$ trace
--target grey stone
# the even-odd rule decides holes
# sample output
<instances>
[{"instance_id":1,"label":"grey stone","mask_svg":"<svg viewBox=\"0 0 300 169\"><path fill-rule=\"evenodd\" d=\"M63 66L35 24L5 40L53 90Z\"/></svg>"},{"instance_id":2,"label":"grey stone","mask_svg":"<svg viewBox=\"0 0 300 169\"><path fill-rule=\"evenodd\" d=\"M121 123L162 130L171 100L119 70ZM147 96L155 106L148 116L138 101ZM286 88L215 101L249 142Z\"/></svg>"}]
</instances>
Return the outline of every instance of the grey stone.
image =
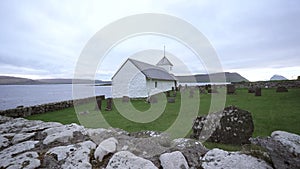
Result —
<instances>
[{"instance_id":1,"label":"grey stone","mask_svg":"<svg viewBox=\"0 0 300 169\"><path fill-rule=\"evenodd\" d=\"M276 131L272 132L271 137L263 138L255 138L250 141L254 144L261 146L266 149L268 153L272 160L273 164L275 168L279 169L283 168L296 169L300 168L300 136L298 135L282 131Z\"/></svg>"},{"instance_id":2,"label":"grey stone","mask_svg":"<svg viewBox=\"0 0 300 169\"><path fill-rule=\"evenodd\" d=\"M109 161L108 165L107 165L106 169L142 169L140 168L147 169L157 169L157 167L150 161L137 156L136 156L130 152L126 151L122 151L115 153Z\"/></svg>"},{"instance_id":3,"label":"grey stone","mask_svg":"<svg viewBox=\"0 0 300 169\"><path fill-rule=\"evenodd\" d=\"M208 152L208 150L205 146L204 147L200 141L193 139L183 138L173 139L171 146L171 150L174 151L180 151L185 156L189 166L195 168L201 168L201 161L199 158Z\"/></svg>"},{"instance_id":4,"label":"grey stone","mask_svg":"<svg viewBox=\"0 0 300 169\"><path fill-rule=\"evenodd\" d=\"M51 128L47 129L42 132L48 135L47 136L43 141L43 144L49 144L56 141L56 142L60 142L64 143L69 142L72 138L73 140L75 132L80 133L83 135L87 135L87 133L84 127L78 125L74 123L72 124L67 125Z\"/></svg>"},{"instance_id":5,"label":"grey stone","mask_svg":"<svg viewBox=\"0 0 300 169\"><path fill-rule=\"evenodd\" d=\"M238 108L234 106L230 106L221 111L209 114L208 116L204 116L198 117L194 120L192 137L204 141L207 139L207 141L228 144L239 145L246 144L250 143L249 138L251 137L254 130L254 126L251 113L247 111Z\"/></svg>"},{"instance_id":6,"label":"grey stone","mask_svg":"<svg viewBox=\"0 0 300 169\"><path fill-rule=\"evenodd\" d=\"M118 142L114 137L110 137L112 138L109 138L101 142L96 149L94 153L94 158L101 162L104 156L109 155L107 154L115 152L117 147Z\"/></svg>"},{"instance_id":7,"label":"grey stone","mask_svg":"<svg viewBox=\"0 0 300 169\"><path fill-rule=\"evenodd\" d=\"M0 149L3 148L7 147L10 143L10 141L5 137L0 134Z\"/></svg>"},{"instance_id":8,"label":"grey stone","mask_svg":"<svg viewBox=\"0 0 300 169\"><path fill-rule=\"evenodd\" d=\"M92 166L89 161L90 161L91 151L91 150L96 148L96 144L91 141L86 141L84 142L73 145L55 147L51 149L47 152L45 156L52 157L55 162L54 164L49 163L48 162L47 167L52 168L52 167L58 165L56 164L60 164L61 168L75 168L90 169L93 167Z\"/></svg>"},{"instance_id":9,"label":"grey stone","mask_svg":"<svg viewBox=\"0 0 300 169\"><path fill-rule=\"evenodd\" d=\"M240 169L244 168L249 169L272 169L272 167L264 161L262 160L248 155L242 154L238 152L229 152L219 149L215 148L207 152L205 156L202 159L202 167L205 169Z\"/></svg>"},{"instance_id":10,"label":"grey stone","mask_svg":"<svg viewBox=\"0 0 300 169\"><path fill-rule=\"evenodd\" d=\"M235 94L236 90L236 89L234 84L228 84L226 85L227 87L227 94Z\"/></svg>"},{"instance_id":11,"label":"grey stone","mask_svg":"<svg viewBox=\"0 0 300 169\"><path fill-rule=\"evenodd\" d=\"M27 161L28 160L27 168L35 168L33 167L29 167L32 166L40 165L38 160L37 158L38 156L36 152L28 153L23 153L30 150L31 150L35 148L35 145L40 141L26 141L6 148L0 152L0 168L3 167L5 168L11 166L16 166L12 168L18 168L17 165L18 166L24 162L22 158L20 158L26 156ZM27 155L30 154L32 155Z\"/></svg>"},{"instance_id":12,"label":"grey stone","mask_svg":"<svg viewBox=\"0 0 300 169\"><path fill-rule=\"evenodd\" d=\"M37 152L26 152L19 155L18 155L10 160L5 162L7 164L1 165L6 166L7 166L7 169L13 169L17 168L28 169L38 168L41 164L39 159L38 158L39 156Z\"/></svg>"},{"instance_id":13,"label":"grey stone","mask_svg":"<svg viewBox=\"0 0 300 169\"><path fill-rule=\"evenodd\" d=\"M12 140L12 144L15 144L21 142L25 140L27 140L33 137L33 135L34 137L36 133L34 132L32 133L21 133L15 134Z\"/></svg>"},{"instance_id":14,"label":"grey stone","mask_svg":"<svg viewBox=\"0 0 300 169\"><path fill-rule=\"evenodd\" d=\"M41 131L46 129L51 128L62 126L64 126L60 123L56 122L43 122L39 123L35 125L30 126L26 128L24 128L20 131L23 132L28 132Z\"/></svg>"},{"instance_id":15,"label":"grey stone","mask_svg":"<svg viewBox=\"0 0 300 169\"><path fill-rule=\"evenodd\" d=\"M165 169L188 169L189 167L185 158L182 154L181 152L177 151L170 153L165 153L160 156L161 166Z\"/></svg>"}]
</instances>

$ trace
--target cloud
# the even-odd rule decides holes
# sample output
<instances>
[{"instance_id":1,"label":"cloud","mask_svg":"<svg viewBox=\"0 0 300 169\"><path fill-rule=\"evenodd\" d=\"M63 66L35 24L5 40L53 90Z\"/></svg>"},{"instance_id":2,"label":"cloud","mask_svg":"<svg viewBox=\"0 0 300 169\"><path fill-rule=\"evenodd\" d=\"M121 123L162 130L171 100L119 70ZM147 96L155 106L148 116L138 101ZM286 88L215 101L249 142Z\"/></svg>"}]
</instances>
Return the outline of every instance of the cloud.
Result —
<instances>
[{"instance_id":1,"label":"cloud","mask_svg":"<svg viewBox=\"0 0 300 169\"><path fill-rule=\"evenodd\" d=\"M0 20L1 24L0 31L0 74L6 74L39 77L65 77L73 75L77 59L88 40L98 31L106 25L126 16L142 13L163 13L182 18L196 27L204 34L215 48L225 71L233 70L242 72L246 72L255 69L266 77L265 68L277 74L275 70L282 70L284 74L290 72L288 68L293 67L293 73L300 72L298 65L300 61L300 23L298 19L300 15L300 1L294 1L274 0L262 1L214 1L208 0L191 2L183 0L151 1L92 1L74 0L71 4L67 1L25 1L5 0L0 2ZM143 37L142 41L137 38L126 44L122 44L109 55L106 62L111 64L107 66L102 66L103 70L97 77L107 80L112 73L117 70L121 63L130 55L146 49L154 49L161 50L163 45L167 45L167 51L177 56L195 73L205 73L200 62L187 50L182 48L177 42L163 38ZM263 77L257 77L257 81Z\"/></svg>"}]
</instances>

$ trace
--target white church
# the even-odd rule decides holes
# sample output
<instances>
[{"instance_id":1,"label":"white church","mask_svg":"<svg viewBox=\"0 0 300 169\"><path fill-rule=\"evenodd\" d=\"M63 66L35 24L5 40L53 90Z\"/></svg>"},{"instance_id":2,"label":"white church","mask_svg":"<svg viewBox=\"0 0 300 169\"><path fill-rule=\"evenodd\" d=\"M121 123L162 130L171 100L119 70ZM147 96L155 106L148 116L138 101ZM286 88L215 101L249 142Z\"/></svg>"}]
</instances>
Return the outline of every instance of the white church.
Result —
<instances>
[{"instance_id":1,"label":"white church","mask_svg":"<svg viewBox=\"0 0 300 169\"><path fill-rule=\"evenodd\" d=\"M171 72L173 65L165 56L155 65L153 65L132 59L127 59L121 66L113 76L112 79L112 92L113 98L120 98L124 96L128 96L131 98L143 98L148 97L157 93L158 93L170 90L178 84L176 78Z\"/></svg>"}]
</instances>

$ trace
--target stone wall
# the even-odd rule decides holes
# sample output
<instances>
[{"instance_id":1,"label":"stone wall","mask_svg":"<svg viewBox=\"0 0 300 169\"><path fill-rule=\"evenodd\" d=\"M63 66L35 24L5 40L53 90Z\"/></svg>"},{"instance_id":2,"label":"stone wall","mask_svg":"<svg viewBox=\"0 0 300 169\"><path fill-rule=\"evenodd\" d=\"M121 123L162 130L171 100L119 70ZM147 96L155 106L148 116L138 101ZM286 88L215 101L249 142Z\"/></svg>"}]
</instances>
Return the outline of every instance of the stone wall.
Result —
<instances>
[{"instance_id":1,"label":"stone wall","mask_svg":"<svg viewBox=\"0 0 300 169\"><path fill-rule=\"evenodd\" d=\"M300 81L298 80L287 80L285 81L267 81L249 82L238 82L232 83L238 88L247 88L253 86L253 87L268 88L276 88L280 86L283 86L287 88L300 88Z\"/></svg>"},{"instance_id":2,"label":"stone wall","mask_svg":"<svg viewBox=\"0 0 300 169\"><path fill-rule=\"evenodd\" d=\"M74 106L74 104L82 104L86 103L91 102L95 99L95 97L91 97L89 98L80 99L74 100L70 100L52 103L50 103L38 105L26 107L20 106L14 109L12 109L4 110L0 111L0 115L11 117L25 117L36 114L40 114L53 111L60 110ZM102 96L96 96L96 98L100 98L105 99L105 96L101 95Z\"/></svg>"},{"instance_id":3,"label":"stone wall","mask_svg":"<svg viewBox=\"0 0 300 169\"><path fill-rule=\"evenodd\" d=\"M298 135L281 131L276 131L272 133L271 137L250 139L256 146L244 147L240 152L230 152L219 149L208 150L199 140L184 138L170 139L167 134L154 131L146 131L130 133L123 130L114 128L106 129L100 128L96 129L92 129L76 124L63 125L56 122L48 122L28 120L21 118L15 118L0 116L0 168L73 168L90 169L94 168L121 169L136 169L141 168L156 169L160 168L165 169L175 168L196 169L201 168L205 169L218 168L230 169L247 168L264 169L299 168L300 151L300 136ZM260 148L260 146L265 147L267 149Z\"/></svg>"}]
</instances>

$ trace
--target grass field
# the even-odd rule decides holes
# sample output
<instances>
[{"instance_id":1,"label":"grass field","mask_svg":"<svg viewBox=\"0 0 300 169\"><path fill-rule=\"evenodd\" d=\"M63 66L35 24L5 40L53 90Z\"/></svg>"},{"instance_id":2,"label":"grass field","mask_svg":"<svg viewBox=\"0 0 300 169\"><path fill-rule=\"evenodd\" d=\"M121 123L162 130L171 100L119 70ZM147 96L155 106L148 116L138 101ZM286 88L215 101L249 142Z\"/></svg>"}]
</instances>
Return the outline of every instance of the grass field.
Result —
<instances>
[{"instance_id":1,"label":"grass field","mask_svg":"<svg viewBox=\"0 0 300 169\"><path fill-rule=\"evenodd\" d=\"M289 92L285 93L276 93L274 89L262 89L262 97L256 97L252 94L249 94L246 89L237 89L237 94L233 95L227 95L226 101L226 105L234 105L240 108L251 112L253 117L255 129L253 135L254 137L259 136L269 136L273 130L282 130L295 133L300 134L300 89L289 89ZM180 107L180 95L177 95L175 103L168 103L163 114L153 121L148 123L139 123L133 122L123 117L114 107L112 111L102 111L102 114L105 119L112 127L121 128L128 131L152 130L163 131L169 127L175 120L178 114ZM67 108L67 109L26 117L29 119L60 122L64 124L75 123L79 123L74 108ZM200 106L199 115L207 114L210 104L211 94L205 94L200 96ZM87 107L82 106L82 111L87 109L90 113L86 120L95 122L100 112L93 110L94 105L87 105ZM133 100L131 101L135 108L141 111L146 111L151 107L143 100ZM96 126L92 123L88 123L87 127ZM103 108L107 105L103 102ZM99 119L99 123L101 123L101 119Z\"/></svg>"}]
</instances>

